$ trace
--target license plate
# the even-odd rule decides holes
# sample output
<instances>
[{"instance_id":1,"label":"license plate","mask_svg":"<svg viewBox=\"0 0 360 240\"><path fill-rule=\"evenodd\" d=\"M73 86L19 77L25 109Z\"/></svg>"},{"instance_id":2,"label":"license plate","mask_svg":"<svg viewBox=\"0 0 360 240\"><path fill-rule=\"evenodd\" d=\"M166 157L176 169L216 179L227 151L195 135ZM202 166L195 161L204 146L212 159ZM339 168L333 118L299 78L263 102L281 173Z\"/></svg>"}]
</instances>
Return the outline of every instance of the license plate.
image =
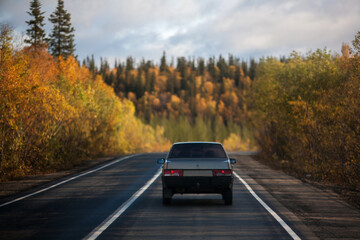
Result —
<instances>
[{"instance_id":1,"label":"license plate","mask_svg":"<svg viewBox=\"0 0 360 240\"><path fill-rule=\"evenodd\" d=\"M183 176L211 176L213 175L211 170L183 170Z\"/></svg>"}]
</instances>

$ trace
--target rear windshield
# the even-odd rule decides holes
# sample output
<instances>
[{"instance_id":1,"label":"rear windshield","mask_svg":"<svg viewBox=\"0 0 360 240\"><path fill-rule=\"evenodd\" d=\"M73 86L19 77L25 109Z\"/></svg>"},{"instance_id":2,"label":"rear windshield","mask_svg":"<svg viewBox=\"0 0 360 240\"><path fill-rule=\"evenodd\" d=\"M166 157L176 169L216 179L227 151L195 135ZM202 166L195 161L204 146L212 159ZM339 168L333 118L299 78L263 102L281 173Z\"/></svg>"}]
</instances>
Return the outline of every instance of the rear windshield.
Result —
<instances>
[{"instance_id":1,"label":"rear windshield","mask_svg":"<svg viewBox=\"0 0 360 240\"><path fill-rule=\"evenodd\" d=\"M177 144L173 146L169 154L169 158L225 158L227 157L225 152L223 148L220 144L202 143L190 143L188 144Z\"/></svg>"}]
</instances>

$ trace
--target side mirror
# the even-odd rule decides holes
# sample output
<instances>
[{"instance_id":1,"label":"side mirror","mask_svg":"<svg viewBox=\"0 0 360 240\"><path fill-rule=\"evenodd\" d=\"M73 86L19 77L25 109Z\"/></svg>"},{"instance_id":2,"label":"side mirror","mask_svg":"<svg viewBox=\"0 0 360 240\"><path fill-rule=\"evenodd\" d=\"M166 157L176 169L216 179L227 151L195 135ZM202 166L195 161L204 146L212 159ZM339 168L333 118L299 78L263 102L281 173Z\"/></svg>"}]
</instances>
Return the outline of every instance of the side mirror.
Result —
<instances>
[{"instance_id":1,"label":"side mirror","mask_svg":"<svg viewBox=\"0 0 360 240\"><path fill-rule=\"evenodd\" d=\"M157 160L157 164L164 164L165 163L165 159L163 158Z\"/></svg>"},{"instance_id":2,"label":"side mirror","mask_svg":"<svg viewBox=\"0 0 360 240\"><path fill-rule=\"evenodd\" d=\"M236 159L230 158L230 162L231 164L235 164L236 163Z\"/></svg>"}]
</instances>

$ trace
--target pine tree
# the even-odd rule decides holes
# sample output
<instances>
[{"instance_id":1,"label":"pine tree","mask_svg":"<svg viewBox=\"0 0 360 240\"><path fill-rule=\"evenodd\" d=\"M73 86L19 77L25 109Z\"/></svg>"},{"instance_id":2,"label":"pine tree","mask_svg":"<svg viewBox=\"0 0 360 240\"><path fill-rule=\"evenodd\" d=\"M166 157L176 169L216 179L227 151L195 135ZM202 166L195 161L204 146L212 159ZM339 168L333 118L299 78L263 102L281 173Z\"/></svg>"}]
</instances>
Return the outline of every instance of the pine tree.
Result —
<instances>
[{"instance_id":1,"label":"pine tree","mask_svg":"<svg viewBox=\"0 0 360 240\"><path fill-rule=\"evenodd\" d=\"M253 80L255 79L256 75L257 62L256 62L254 58L251 58L250 60L249 75L250 79Z\"/></svg>"},{"instance_id":2,"label":"pine tree","mask_svg":"<svg viewBox=\"0 0 360 240\"><path fill-rule=\"evenodd\" d=\"M62 56L64 59L74 54L75 51L74 36L73 32L75 31L70 22L71 18L70 14L64 8L64 0L58 0L58 4L56 10L51 14L49 19L53 24L52 34L50 36L50 46L49 46L51 54L55 57Z\"/></svg>"},{"instance_id":3,"label":"pine tree","mask_svg":"<svg viewBox=\"0 0 360 240\"><path fill-rule=\"evenodd\" d=\"M134 62L135 62L133 58L129 56L128 58L127 56L126 63L126 74L128 74L128 72L134 69Z\"/></svg>"},{"instance_id":4,"label":"pine tree","mask_svg":"<svg viewBox=\"0 0 360 240\"><path fill-rule=\"evenodd\" d=\"M161 59L160 68L160 72L164 72L168 71L168 68L166 60L166 54L164 50L163 55Z\"/></svg>"},{"instance_id":5,"label":"pine tree","mask_svg":"<svg viewBox=\"0 0 360 240\"><path fill-rule=\"evenodd\" d=\"M198 75L204 75L205 69L205 60L202 58L198 58Z\"/></svg>"},{"instance_id":6,"label":"pine tree","mask_svg":"<svg viewBox=\"0 0 360 240\"><path fill-rule=\"evenodd\" d=\"M37 49L42 46L44 46L47 40L46 37L45 31L43 28L45 24L44 23L44 15L43 17L44 12L41 12L41 3L37 0L33 0L30 4L30 10L31 11L27 12L32 18L31 20L25 22L29 25L29 29L27 29L27 34L29 38L30 39L25 39L25 43L31 44L35 49Z\"/></svg>"}]
</instances>

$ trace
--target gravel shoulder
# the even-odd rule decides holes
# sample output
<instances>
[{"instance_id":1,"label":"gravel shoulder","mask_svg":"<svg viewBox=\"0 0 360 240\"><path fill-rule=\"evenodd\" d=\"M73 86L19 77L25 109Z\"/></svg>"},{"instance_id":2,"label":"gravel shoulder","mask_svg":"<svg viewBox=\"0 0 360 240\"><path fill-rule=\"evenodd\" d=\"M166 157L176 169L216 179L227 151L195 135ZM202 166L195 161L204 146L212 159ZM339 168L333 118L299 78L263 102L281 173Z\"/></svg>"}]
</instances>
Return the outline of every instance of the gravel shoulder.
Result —
<instances>
[{"instance_id":1,"label":"gravel shoulder","mask_svg":"<svg viewBox=\"0 0 360 240\"><path fill-rule=\"evenodd\" d=\"M24 179L4 182L0 182L0 198L3 198L31 189L45 184L62 178L94 167L101 164L105 163L117 158L120 158L121 156L109 156L105 157L101 157L83 161L83 163L71 169L48 174L29 176L25 177Z\"/></svg>"},{"instance_id":2,"label":"gravel shoulder","mask_svg":"<svg viewBox=\"0 0 360 240\"><path fill-rule=\"evenodd\" d=\"M236 168L237 169L248 176L261 186L274 198L304 223L319 239L360 239L360 210L344 201L339 195L327 188L323 187L319 188L288 175L280 171L272 169L255 160L251 156L235 155L231 157L236 157L237 161Z\"/></svg>"}]
</instances>

